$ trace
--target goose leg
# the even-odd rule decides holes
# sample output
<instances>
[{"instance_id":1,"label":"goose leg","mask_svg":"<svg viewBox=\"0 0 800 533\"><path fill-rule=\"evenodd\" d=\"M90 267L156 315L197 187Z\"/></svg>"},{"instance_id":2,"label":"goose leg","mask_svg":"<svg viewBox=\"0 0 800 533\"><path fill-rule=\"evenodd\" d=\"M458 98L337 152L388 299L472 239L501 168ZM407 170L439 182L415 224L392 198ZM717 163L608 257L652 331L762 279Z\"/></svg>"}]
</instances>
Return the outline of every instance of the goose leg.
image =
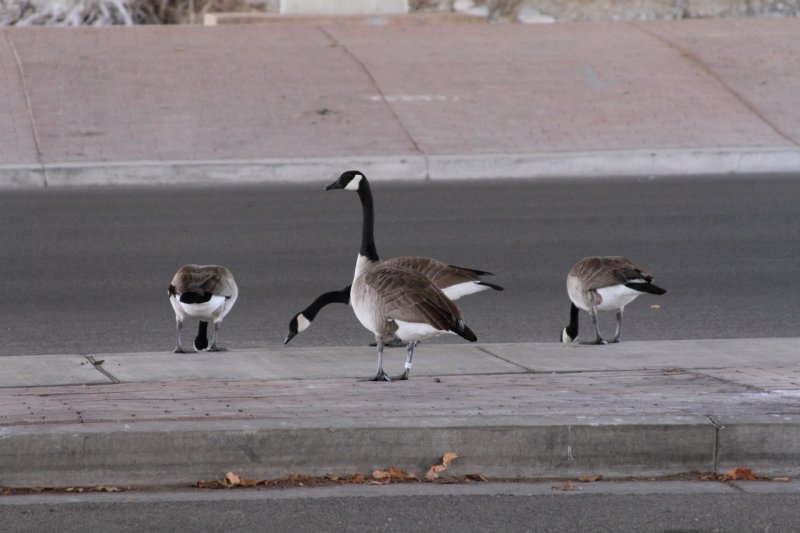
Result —
<instances>
[{"instance_id":1,"label":"goose leg","mask_svg":"<svg viewBox=\"0 0 800 533\"><path fill-rule=\"evenodd\" d=\"M593 344L602 345L607 344L607 341L603 340L600 334L599 329L597 315L597 311L594 307L590 311L590 315L595 328L596 334L596 338Z\"/></svg>"},{"instance_id":2,"label":"goose leg","mask_svg":"<svg viewBox=\"0 0 800 533\"><path fill-rule=\"evenodd\" d=\"M623 309L625 308L620 308L616 314L617 323L615 336L611 342L614 343L620 343L620 336L621 324L623 316Z\"/></svg>"},{"instance_id":3,"label":"goose leg","mask_svg":"<svg viewBox=\"0 0 800 533\"><path fill-rule=\"evenodd\" d=\"M210 351L221 351L218 347L216 341L217 343L218 331L220 326L220 322L214 322L212 341L210 348Z\"/></svg>"},{"instance_id":4,"label":"goose leg","mask_svg":"<svg viewBox=\"0 0 800 533\"><path fill-rule=\"evenodd\" d=\"M181 332L183 324L182 320L176 318L176 347L173 353L186 353L182 348L181 343Z\"/></svg>"},{"instance_id":5,"label":"goose leg","mask_svg":"<svg viewBox=\"0 0 800 533\"><path fill-rule=\"evenodd\" d=\"M403 374L393 379L398 380L408 380L412 364L412 360L417 341L410 341L407 346L407 358L404 366L405 370Z\"/></svg>"},{"instance_id":6,"label":"goose leg","mask_svg":"<svg viewBox=\"0 0 800 533\"><path fill-rule=\"evenodd\" d=\"M391 381L391 379L384 371L382 367L383 349L384 351L384 343L382 339L377 340L378 355L378 364L376 376L374 378L362 380L363 381Z\"/></svg>"}]
</instances>

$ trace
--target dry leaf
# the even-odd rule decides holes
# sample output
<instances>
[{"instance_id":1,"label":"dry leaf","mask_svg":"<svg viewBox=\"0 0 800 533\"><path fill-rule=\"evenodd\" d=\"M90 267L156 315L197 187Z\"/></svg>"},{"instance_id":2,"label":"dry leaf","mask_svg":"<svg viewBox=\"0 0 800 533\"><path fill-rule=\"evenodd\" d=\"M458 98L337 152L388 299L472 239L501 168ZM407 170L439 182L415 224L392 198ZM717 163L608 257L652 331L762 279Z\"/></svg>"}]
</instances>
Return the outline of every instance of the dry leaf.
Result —
<instances>
[{"instance_id":1,"label":"dry leaf","mask_svg":"<svg viewBox=\"0 0 800 533\"><path fill-rule=\"evenodd\" d=\"M569 481L559 485L555 485L551 487L554 490L570 491L581 490L581 487Z\"/></svg>"},{"instance_id":2,"label":"dry leaf","mask_svg":"<svg viewBox=\"0 0 800 533\"><path fill-rule=\"evenodd\" d=\"M477 481L486 482L488 481L482 474L478 473L472 473L474 474L469 474L465 476L466 479L472 481Z\"/></svg>"},{"instance_id":3,"label":"dry leaf","mask_svg":"<svg viewBox=\"0 0 800 533\"><path fill-rule=\"evenodd\" d=\"M374 470L372 474L373 479L376 480L381 481L390 479L391 475L388 471L380 470Z\"/></svg>"},{"instance_id":4,"label":"dry leaf","mask_svg":"<svg viewBox=\"0 0 800 533\"><path fill-rule=\"evenodd\" d=\"M730 469L726 472L725 477L728 480L738 480L753 481L758 479L756 475L752 471L750 468L739 467Z\"/></svg>"},{"instance_id":5,"label":"dry leaf","mask_svg":"<svg viewBox=\"0 0 800 533\"><path fill-rule=\"evenodd\" d=\"M414 473L410 474L399 468L395 466L391 466L388 472L392 481L415 481L418 479Z\"/></svg>"},{"instance_id":6,"label":"dry leaf","mask_svg":"<svg viewBox=\"0 0 800 533\"><path fill-rule=\"evenodd\" d=\"M228 472L225 476L223 481L226 486L232 487L241 485L241 480L239 476L232 472Z\"/></svg>"},{"instance_id":7,"label":"dry leaf","mask_svg":"<svg viewBox=\"0 0 800 533\"><path fill-rule=\"evenodd\" d=\"M602 475L585 475L578 478L578 481L583 482L596 482L602 479Z\"/></svg>"},{"instance_id":8,"label":"dry leaf","mask_svg":"<svg viewBox=\"0 0 800 533\"><path fill-rule=\"evenodd\" d=\"M427 480L432 481L437 479L438 475L446 469L450 463L458 457L457 453L452 452L448 452L443 455L441 464L431 466L425 476Z\"/></svg>"},{"instance_id":9,"label":"dry leaf","mask_svg":"<svg viewBox=\"0 0 800 533\"><path fill-rule=\"evenodd\" d=\"M786 477L776 477L771 479L773 481L782 482L786 482L790 481L790 478Z\"/></svg>"},{"instance_id":10,"label":"dry leaf","mask_svg":"<svg viewBox=\"0 0 800 533\"><path fill-rule=\"evenodd\" d=\"M661 307L661 305L657 304L653 304L649 307L652 309L660 309Z\"/></svg>"}]
</instances>

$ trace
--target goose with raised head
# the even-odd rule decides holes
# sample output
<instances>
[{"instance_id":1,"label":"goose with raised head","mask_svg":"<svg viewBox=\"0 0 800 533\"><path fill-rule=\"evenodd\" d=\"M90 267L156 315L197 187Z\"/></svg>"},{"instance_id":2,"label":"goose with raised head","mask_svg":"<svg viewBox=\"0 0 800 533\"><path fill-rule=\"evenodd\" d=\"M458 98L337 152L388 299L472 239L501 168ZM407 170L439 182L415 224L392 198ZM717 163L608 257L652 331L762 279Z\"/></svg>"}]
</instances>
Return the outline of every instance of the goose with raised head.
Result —
<instances>
[{"instance_id":1,"label":"goose with raised head","mask_svg":"<svg viewBox=\"0 0 800 533\"><path fill-rule=\"evenodd\" d=\"M189 264L181 267L174 276L168 288L169 299L175 313L177 334L175 353L184 353L181 342L181 332L184 320L188 318L199 319L198 334L194 341L195 350L200 351L207 349L218 352L217 340L218 332L221 322L233 307L238 296L238 288L232 274L227 268L217 265L199 265ZM213 322L213 335L210 347L207 335L208 322Z\"/></svg>"},{"instance_id":2,"label":"goose with raised head","mask_svg":"<svg viewBox=\"0 0 800 533\"><path fill-rule=\"evenodd\" d=\"M483 276L492 276L490 272L447 264L436 259L418 256L399 256L382 262L415 271L427 277L449 298L454 301L464 296L490 289L502 291L503 287L483 280ZM372 263L380 262L374 242L374 211L373 200L369 183L363 173L354 170L343 173L335 182L328 186L325 190L344 189L358 192L363 212L361 254ZM289 333L286 337L284 343L288 343L294 336L308 328L322 307L332 303L349 304L349 286L339 291L331 291L321 295L310 305L291 319L289 325Z\"/></svg>"},{"instance_id":3,"label":"goose with raised head","mask_svg":"<svg viewBox=\"0 0 800 533\"><path fill-rule=\"evenodd\" d=\"M561 342L566 343L574 342L578 335L578 322L579 308L589 313L594 324L596 336L593 344L608 344L600 335L597 319L597 311L616 311L616 333L611 343L620 343L620 330L625 306L644 293L662 295L667 291L653 284L653 276L641 267L625 257L617 256L598 257L594 256L579 260L570 270L567 277L567 292L572 303L570 309L570 322L561 334Z\"/></svg>"},{"instance_id":4,"label":"goose with raised head","mask_svg":"<svg viewBox=\"0 0 800 533\"><path fill-rule=\"evenodd\" d=\"M464 280L468 273L479 278L478 271L456 267L449 267L429 258L405 257L381 262L374 241L374 208L369 184L363 173L354 170L345 172L334 182L327 186L326 190L344 189L358 192L363 210L362 239L350 294L350 303L359 322L375 335L378 351L378 370L374 380L390 380L382 368L383 347L390 338L396 338L406 343L408 352L404 372L398 379L408 379L415 347L420 339L451 332L473 342L477 339L474 334L466 325L460 312L453 302L432 279L438 279L440 283L449 277L461 276L460 280L450 287L460 286L455 293L458 297L491 288L501 291L501 287L474 279ZM444 266L439 271L434 267L437 263ZM430 277L420 272L418 268L429 273ZM444 272L452 269L452 274Z\"/></svg>"}]
</instances>

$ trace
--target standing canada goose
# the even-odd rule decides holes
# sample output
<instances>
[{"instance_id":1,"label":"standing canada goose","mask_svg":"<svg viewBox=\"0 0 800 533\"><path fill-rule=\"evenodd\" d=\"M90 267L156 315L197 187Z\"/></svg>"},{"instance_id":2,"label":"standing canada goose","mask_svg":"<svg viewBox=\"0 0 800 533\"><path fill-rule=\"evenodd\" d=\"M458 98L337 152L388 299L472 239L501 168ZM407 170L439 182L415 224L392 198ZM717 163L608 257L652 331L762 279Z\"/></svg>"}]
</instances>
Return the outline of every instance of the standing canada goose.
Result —
<instances>
[{"instance_id":1,"label":"standing canada goose","mask_svg":"<svg viewBox=\"0 0 800 533\"><path fill-rule=\"evenodd\" d=\"M385 263L415 271L429 278L449 298L454 301L464 296L490 289L501 291L504 287L482 280L482 276L491 276L489 272L447 264L436 259L417 256L402 256L383 261ZM374 242L374 207L369 183L363 173L353 170L342 174L337 181L328 186L325 190L343 189L357 191L361 202L363 212L362 231L362 249L369 252L363 256L376 265L380 261ZM294 336L308 328L321 308L331 303L350 304L350 285L339 291L332 291L322 294L310 305L291 319L289 325L289 332L284 341L287 344Z\"/></svg>"},{"instance_id":2,"label":"standing canada goose","mask_svg":"<svg viewBox=\"0 0 800 533\"><path fill-rule=\"evenodd\" d=\"M374 333L378 349L378 371L373 381L391 380L381 367L385 342L394 337L406 342L408 353L404 372L398 379L408 379L415 346L420 339L445 333L454 333L472 342L477 340L473 332L467 327L459 310L431 278L445 279L449 276L444 273L450 269L468 272L472 270L444 265L441 271L430 270L431 264L440 263L427 258L407 257L381 262L376 250L374 239L374 209L369 184L362 172L352 170L344 173L333 183L327 186L326 190L344 189L358 192L361 201L363 214L362 239L350 292L350 302L358 319L363 326ZM474 279L461 279L458 283L450 283L458 297L490 288L503 290L498 286ZM416 268L429 269L431 277L427 277Z\"/></svg>"},{"instance_id":3,"label":"standing canada goose","mask_svg":"<svg viewBox=\"0 0 800 533\"><path fill-rule=\"evenodd\" d=\"M385 342L394 337L407 343L407 354L404 373L396 379L405 380L409 377L415 347L419 340L446 333L456 334L471 342L476 342L476 336L464 322L462 315L453 302L425 276L408 269L384 263L373 264L359 256L351 290L351 303L356 316L363 326L374 333L378 351L377 373L372 381L392 381L382 368L382 361Z\"/></svg>"},{"instance_id":4,"label":"standing canada goose","mask_svg":"<svg viewBox=\"0 0 800 533\"><path fill-rule=\"evenodd\" d=\"M619 256L610 256L606 257L588 257L581 260L572 267L567 277L567 291L572 304L570 310L570 324L562 331L561 338L562 343L572 343L578 337L578 318L579 308L589 312L595 327L596 335L595 344L608 344L600 335L597 319L597 311L616 310L617 328L612 344L620 342L620 330L624 307L643 293L660 295L666 293L664 289L652 284L653 276L627 258Z\"/></svg>"},{"instance_id":5,"label":"standing canada goose","mask_svg":"<svg viewBox=\"0 0 800 533\"><path fill-rule=\"evenodd\" d=\"M183 266L176 272L168 289L171 304L175 312L177 336L175 353L185 353L181 344L181 329L186 318L195 318L200 319L198 333L193 345L197 351L208 349L213 352L218 350L216 342L220 323L233 307L238 296L238 288L231 272L226 267L215 265L196 265L190 264ZM207 334L207 328L209 320L214 322L212 342L209 348Z\"/></svg>"}]
</instances>

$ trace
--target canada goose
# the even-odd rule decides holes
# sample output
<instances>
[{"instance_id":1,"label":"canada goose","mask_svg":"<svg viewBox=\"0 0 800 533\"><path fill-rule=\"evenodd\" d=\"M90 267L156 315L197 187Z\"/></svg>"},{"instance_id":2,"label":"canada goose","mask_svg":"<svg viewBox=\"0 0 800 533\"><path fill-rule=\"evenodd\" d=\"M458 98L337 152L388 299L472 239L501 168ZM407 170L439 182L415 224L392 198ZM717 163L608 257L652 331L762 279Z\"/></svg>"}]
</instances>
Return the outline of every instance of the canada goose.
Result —
<instances>
[{"instance_id":1,"label":"canada goose","mask_svg":"<svg viewBox=\"0 0 800 533\"><path fill-rule=\"evenodd\" d=\"M382 368L382 356L385 342L394 337L407 343L408 354L404 374L398 379L408 379L415 346L420 339L449 332L455 333L470 341L477 340L473 332L465 325L460 312L452 301L433 280L452 288L453 295L457 297L488 289L503 290L498 286L481 281L480 276L488 273L457 267L452 267L432 259L416 257L403 257L381 262L374 243L374 208L369 184L363 172L352 170L343 173L335 182L327 186L326 190L344 189L358 192L363 210L362 240L350 293L350 302L359 321L375 335L378 348L378 371L374 380L390 380Z\"/></svg>"},{"instance_id":2,"label":"canada goose","mask_svg":"<svg viewBox=\"0 0 800 533\"><path fill-rule=\"evenodd\" d=\"M377 373L372 381L392 381L382 368L384 344L388 339L397 338L407 343L407 354L404 373L396 379L405 380L409 377L415 347L419 340L446 333L456 334L471 342L477 341L476 336L464 322L462 315L453 302L424 275L405 268L383 263L373 264L359 257L351 290L351 303L356 316L363 326L374 333L378 351Z\"/></svg>"},{"instance_id":3,"label":"canada goose","mask_svg":"<svg viewBox=\"0 0 800 533\"><path fill-rule=\"evenodd\" d=\"M181 267L174 276L168 289L171 304L175 312L177 336L175 353L185 353L181 344L181 330L185 318L195 318L200 319L198 333L193 345L197 351L208 349L213 352L218 350L216 342L220 323L233 307L238 296L238 288L231 272L226 267L215 265L197 265L189 264ZM212 342L209 349L207 334L208 321L213 321L214 325Z\"/></svg>"},{"instance_id":4,"label":"canada goose","mask_svg":"<svg viewBox=\"0 0 800 533\"><path fill-rule=\"evenodd\" d=\"M489 272L447 264L436 259L417 256L402 256L383 261L384 263L406 268L420 273L429 278L449 298L454 301L464 296L490 289L501 291L504 287L482 280L482 276L493 275ZM342 174L337 181L326 187L326 190L343 189L357 191L361 201L363 213L362 230L362 255L373 263L378 263L380 259L377 253L374 241L374 206L369 183L363 173L353 170ZM289 325L289 331L283 343L288 343L294 336L308 328L321 308L331 303L340 303L349 304L350 286L338 291L332 291L322 294L310 305L291 319ZM391 345L391 341L387 341L386 346Z\"/></svg>"},{"instance_id":5,"label":"canada goose","mask_svg":"<svg viewBox=\"0 0 800 533\"><path fill-rule=\"evenodd\" d=\"M454 301L465 295L472 294L488 289L502 291L504 287L481 280L481 276L492 275L488 272L452 265L448 265L436 259L417 256L401 256L383 261L384 263L409 269L420 273L428 277L449 298ZM291 319L289 323L289 332L283 341L285 345L295 336L308 328L320 310L327 305L333 303L341 303L349 306L351 285L343 289L324 293L318 297L307 307ZM387 341L386 346L401 346L405 343L396 344L392 341Z\"/></svg>"},{"instance_id":6,"label":"canada goose","mask_svg":"<svg viewBox=\"0 0 800 533\"><path fill-rule=\"evenodd\" d=\"M624 307L643 293L660 295L666 293L664 289L652 284L653 276L627 258L619 256L610 256L606 257L588 257L581 260L572 267L567 277L567 291L572 304L570 310L570 324L562 331L561 342L572 343L578 337L578 318L579 308L589 312L595 327L596 335L595 344L608 344L600 335L597 319L597 311L616 310L617 328L612 344L620 342L620 330Z\"/></svg>"}]
</instances>

